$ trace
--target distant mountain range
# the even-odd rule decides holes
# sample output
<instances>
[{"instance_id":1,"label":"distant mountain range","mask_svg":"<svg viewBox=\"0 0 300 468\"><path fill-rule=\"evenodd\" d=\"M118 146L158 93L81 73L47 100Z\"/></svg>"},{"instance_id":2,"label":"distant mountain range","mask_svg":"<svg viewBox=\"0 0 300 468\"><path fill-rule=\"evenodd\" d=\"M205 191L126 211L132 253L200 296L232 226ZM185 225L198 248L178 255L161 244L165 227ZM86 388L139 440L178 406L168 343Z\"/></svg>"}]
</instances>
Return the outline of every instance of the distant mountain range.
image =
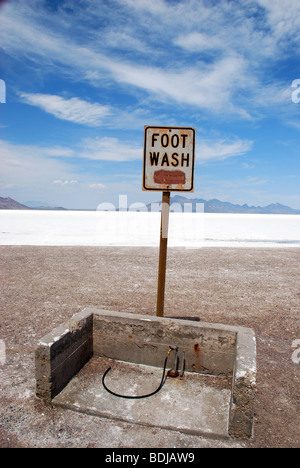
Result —
<instances>
[{"instance_id":1,"label":"distant mountain range","mask_svg":"<svg viewBox=\"0 0 300 468\"><path fill-rule=\"evenodd\" d=\"M32 209L47 210L66 210L66 208L60 207L53 207L47 204L43 204L39 205L39 203L44 203L42 202L26 202L26 204L22 204L13 199L9 197L5 198L0 197L0 209L12 209L22 210L20 209L28 210Z\"/></svg>"},{"instance_id":2,"label":"distant mountain range","mask_svg":"<svg viewBox=\"0 0 300 468\"><path fill-rule=\"evenodd\" d=\"M263 214L300 214L300 210L290 208L290 207L278 203L274 203L264 207L258 206L250 206L246 204L242 205L237 204L233 204L229 202L224 202L217 199L206 200L202 199L191 199L180 195L176 195L170 198L170 203L171 205L176 203L180 205L183 212L184 204L191 204L191 209L185 210L194 212L203 210L197 210L197 204L203 204L205 213L237 213L244 214L242 213ZM147 205L149 211L151 204Z\"/></svg>"},{"instance_id":3,"label":"distant mountain range","mask_svg":"<svg viewBox=\"0 0 300 468\"><path fill-rule=\"evenodd\" d=\"M9 197L5 198L0 197L0 209L19 209L17 210L24 209L31 209L26 206L16 201Z\"/></svg>"},{"instance_id":4,"label":"distant mountain range","mask_svg":"<svg viewBox=\"0 0 300 468\"><path fill-rule=\"evenodd\" d=\"M217 199L206 200L202 199L191 199L180 195L171 196L170 204L178 204L183 212L184 210L184 204L189 204L188 208L185 211L190 212L203 211L202 209L199 209L199 204L205 205L204 206L204 213L238 213L267 214L288 214L299 215L300 211L278 203L274 203L266 206L250 206L246 204L242 205L237 204L233 204L229 202L224 202ZM66 208L60 207L54 207L49 205L45 202L36 202L32 201L22 204L9 197L5 198L0 197L0 209L21 209L28 210L32 209L47 210L67 210ZM152 204L151 203L147 205L147 209L150 210L155 204L156 211L159 211L161 203L157 202Z\"/></svg>"}]
</instances>

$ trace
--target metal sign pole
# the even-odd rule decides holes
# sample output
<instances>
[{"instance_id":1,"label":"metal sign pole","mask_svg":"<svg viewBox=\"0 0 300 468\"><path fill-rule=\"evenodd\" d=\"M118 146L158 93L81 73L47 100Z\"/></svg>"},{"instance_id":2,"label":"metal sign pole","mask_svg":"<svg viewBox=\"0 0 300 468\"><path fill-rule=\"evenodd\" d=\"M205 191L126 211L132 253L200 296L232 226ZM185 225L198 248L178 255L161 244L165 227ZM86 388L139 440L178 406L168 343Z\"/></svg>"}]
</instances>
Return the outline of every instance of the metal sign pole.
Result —
<instances>
[{"instance_id":1,"label":"metal sign pole","mask_svg":"<svg viewBox=\"0 0 300 468\"><path fill-rule=\"evenodd\" d=\"M156 315L163 318L164 312L164 304L165 288L166 266L167 253L168 231L169 218L170 196L170 192L165 192L164 190L162 197L161 225L160 234L159 262L158 275L157 303Z\"/></svg>"}]
</instances>

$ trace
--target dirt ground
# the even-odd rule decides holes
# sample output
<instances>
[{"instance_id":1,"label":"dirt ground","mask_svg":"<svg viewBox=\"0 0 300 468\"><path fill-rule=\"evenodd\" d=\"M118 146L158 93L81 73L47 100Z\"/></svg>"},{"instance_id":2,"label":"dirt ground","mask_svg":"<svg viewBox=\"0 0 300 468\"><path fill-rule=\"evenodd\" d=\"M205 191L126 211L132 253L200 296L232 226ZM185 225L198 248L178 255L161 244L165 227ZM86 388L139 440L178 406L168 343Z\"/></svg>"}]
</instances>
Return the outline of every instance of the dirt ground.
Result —
<instances>
[{"instance_id":1,"label":"dirt ground","mask_svg":"<svg viewBox=\"0 0 300 468\"><path fill-rule=\"evenodd\" d=\"M255 438L251 441L210 441L199 437L115 422L47 406L35 398L34 350L38 339L87 306L97 306L112 310L155 315L158 259L158 250L153 248L77 247L45 247L1 246L0 251L0 283L1 287L0 340L2 352L0 359L0 447L253 447L276 447L291 448L300 447L300 366L291 355L299 356L293 345L300 336L299 318L300 314L300 250L283 248L254 249L250 248L202 248L198 249L170 248L168 252L165 316L198 316L202 321L253 327L257 340L257 389L255 409Z\"/></svg>"}]
</instances>

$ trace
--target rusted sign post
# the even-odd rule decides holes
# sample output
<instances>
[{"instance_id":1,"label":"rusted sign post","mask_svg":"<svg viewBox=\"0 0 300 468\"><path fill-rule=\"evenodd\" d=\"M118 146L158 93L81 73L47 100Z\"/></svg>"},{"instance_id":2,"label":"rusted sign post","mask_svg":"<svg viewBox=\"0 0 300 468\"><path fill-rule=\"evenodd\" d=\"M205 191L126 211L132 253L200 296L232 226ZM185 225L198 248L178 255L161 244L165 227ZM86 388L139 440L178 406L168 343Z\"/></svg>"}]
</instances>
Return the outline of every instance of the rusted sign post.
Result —
<instances>
[{"instance_id":1,"label":"rusted sign post","mask_svg":"<svg viewBox=\"0 0 300 468\"><path fill-rule=\"evenodd\" d=\"M169 216L170 196L170 192L163 192L162 201L161 221L160 236L159 260L158 275L158 284L157 295L156 316L164 316L164 306L165 284L166 268L167 252L168 232Z\"/></svg>"},{"instance_id":2,"label":"rusted sign post","mask_svg":"<svg viewBox=\"0 0 300 468\"><path fill-rule=\"evenodd\" d=\"M162 202L159 257L158 282L156 316L164 316L164 304L167 250L170 198L170 191L178 191L193 192L194 188L194 171L195 129L187 127L167 127L145 126L144 131L144 152L143 175L143 190L150 191L163 191Z\"/></svg>"}]
</instances>

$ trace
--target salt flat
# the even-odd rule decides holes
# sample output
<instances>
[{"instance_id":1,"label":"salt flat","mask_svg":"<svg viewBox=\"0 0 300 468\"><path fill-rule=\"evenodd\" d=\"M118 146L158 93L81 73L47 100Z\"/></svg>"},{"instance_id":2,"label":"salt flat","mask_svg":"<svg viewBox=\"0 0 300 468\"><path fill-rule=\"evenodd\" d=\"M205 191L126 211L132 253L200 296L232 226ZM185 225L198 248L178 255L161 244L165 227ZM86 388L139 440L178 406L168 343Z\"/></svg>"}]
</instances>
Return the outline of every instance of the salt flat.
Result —
<instances>
[{"instance_id":1,"label":"salt flat","mask_svg":"<svg viewBox=\"0 0 300 468\"><path fill-rule=\"evenodd\" d=\"M160 222L160 212L127 212L79 211L0 210L0 245L81 246L136 246L155 247L159 245ZM226 214L198 213L170 213L169 236L169 247L189 247L193 248L204 247L300 247L300 215Z\"/></svg>"}]
</instances>

